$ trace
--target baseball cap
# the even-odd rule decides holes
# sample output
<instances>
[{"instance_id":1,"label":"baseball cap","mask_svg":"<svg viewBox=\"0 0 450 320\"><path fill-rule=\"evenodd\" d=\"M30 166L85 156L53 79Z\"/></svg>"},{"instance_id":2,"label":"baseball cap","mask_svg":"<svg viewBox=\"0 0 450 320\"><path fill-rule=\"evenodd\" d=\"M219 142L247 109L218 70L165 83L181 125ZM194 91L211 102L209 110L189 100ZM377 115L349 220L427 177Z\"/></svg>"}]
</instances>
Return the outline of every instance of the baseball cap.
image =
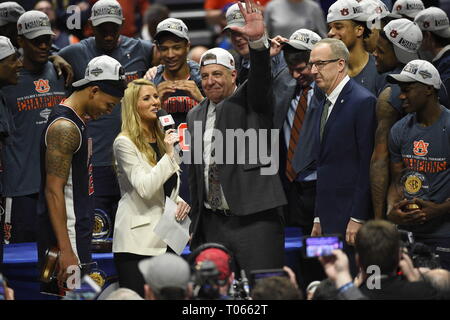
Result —
<instances>
[{"instance_id":1,"label":"baseball cap","mask_svg":"<svg viewBox=\"0 0 450 320\"><path fill-rule=\"evenodd\" d=\"M125 89L125 80L124 70L121 64L115 59L106 55L102 55L94 58L89 62L85 71L85 76L84 78L73 83L72 86L76 88L82 87L90 84L99 86L101 90L108 94L118 97L122 97Z\"/></svg>"},{"instance_id":2,"label":"baseball cap","mask_svg":"<svg viewBox=\"0 0 450 320\"><path fill-rule=\"evenodd\" d=\"M170 253L166 253L161 255L140 261L138 267L144 278L146 283L150 286L152 290L158 293L162 288L171 287L186 289L187 286L190 279L190 268L188 263L184 259L177 255Z\"/></svg>"},{"instance_id":3,"label":"baseball cap","mask_svg":"<svg viewBox=\"0 0 450 320\"><path fill-rule=\"evenodd\" d=\"M414 22L418 24L419 28L423 31L430 31L439 36L445 38L450 38L450 28L449 19L446 13L442 9L435 7L429 7L415 16Z\"/></svg>"},{"instance_id":4,"label":"baseball cap","mask_svg":"<svg viewBox=\"0 0 450 320\"><path fill-rule=\"evenodd\" d=\"M392 8L392 16L396 18L400 18L404 16L411 18L414 18L420 11L425 9L423 2L420 0L397 0L394 4Z\"/></svg>"},{"instance_id":5,"label":"baseball cap","mask_svg":"<svg viewBox=\"0 0 450 320\"><path fill-rule=\"evenodd\" d=\"M290 36L289 41L284 44L287 45L299 50L312 50L313 46L322 39L321 38L317 33L307 29L300 29L298 30L297 30Z\"/></svg>"},{"instance_id":6,"label":"baseball cap","mask_svg":"<svg viewBox=\"0 0 450 320\"><path fill-rule=\"evenodd\" d=\"M379 0L364 0L360 2L360 4L363 9L363 14L365 18L364 20L367 21L371 21L375 19L379 20L384 18L390 15L390 12L386 5L381 1Z\"/></svg>"},{"instance_id":7,"label":"baseball cap","mask_svg":"<svg viewBox=\"0 0 450 320\"><path fill-rule=\"evenodd\" d=\"M22 35L28 39L33 39L43 35L49 35L56 36L51 29L51 25L48 16L44 12L33 10L26 12L20 16L17 22L17 26L18 34Z\"/></svg>"},{"instance_id":8,"label":"baseball cap","mask_svg":"<svg viewBox=\"0 0 450 320\"><path fill-rule=\"evenodd\" d=\"M123 16L122 9L119 3L115 0L98 0L93 6L91 10L91 15L90 19L94 27L106 22L110 22L121 25L124 19Z\"/></svg>"},{"instance_id":9,"label":"baseball cap","mask_svg":"<svg viewBox=\"0 0 450 320\"><path fill-rule=\"evenodd\" d=\"M397 19L390 22L385 26L383 30L386 36L393 45L396 56L399 61L405 64L412 60L420 58L419 57L417 52L421 45L422 40L423 36L421 31L417 24L405 18L400 18L402 19Z\"/></svg>"},{"instance_id":10,"label":"baseball cap","mask_svg":"<svg viewBox=\"0 0 450 320\"><path fill-rule=\"evenodd\" d=\"M224 32L225 30L229 29L230 26L234 26L243 27L245 24L245 20L239 8L239 7L238 3L235 3L228 8L226 12L226 19L227 25L223 28ZM246 7L245 3L241 3L244 9Z\"/></svg>"},{"instance_id":11,"label":"baseball cap","mask_svg":"<svg viewBox=\"0 0 450 320\"><path fill-rule=\"evenodd\" d=\"M327 23L329 23L340 20L348 20L365 21L366 17L364 13L363 7L360 3L355 0L338 0L330 6L328 11L327 18Z\"/></svg>"},{"instance_id":12,"label":"baseball cap","mask_svg":"<svg viewBox=\"0 0 450 320\"><path fill-rule=\"evenodd\" d=\"M235 70L235 64L233 56L226 50L221 48L212 48L214 49L210 49L204 53L203 54L200 59L200 66L204 66L212 64L219 64L231 70Z\"/></svg>"},{"instance_id":13,"label":"baseball cap","mask_svg":"<svg viewBox=\"0 0 450 320\"><path fill-rule=\"evenodd\" d=\"M7 57L11 55L16 53L16 51L14 47L9 40L10 39L4 36L0 36L0 60L2 60Z\"/></svg>"},{"instance_id":14,"label":"baseball cap","mask_svg":"<svg viewBox=\"0 0 450 320\"><path fill-rule=\"evenodd\" d=\"M19 18L25 11L23 7L17 3L16 2L12 2L8 2L0 3L0 26L3 26L9 23L16 23Z\"/></svg>"},{"instance_id":15,"label":"baseball cap","mask_svg":"<svg viewBox=\"0 0 450 320\"><path fill-rule=\"evenodd\" d=\"M159 36L160 36L162 32L168 32L173 34L180 38L186 39L189 42L188 29L186 25L182 20L174 18L167 18L159 23L157 26L155 37L156 41Z\"/></svg>"},{"instance_id":16,"label":"baseball cap","mask_svg":"<svg viewBox=\"0 0 450 320\"><path fill-rule=\"evenodd\" d=\"M225 280L231 275L230 260L231 258L225 251L218 248L209 248L204 250L198 254L195 260L196 265L202 262L207 260L213 262L219 272L219 280Z\"/></svg>"},{"instance_id":17,"label":"baseball cap","mask_svg":"<svg viewBox=\"0 0 450 320\"><path fill-rule=\"evenodd\" d=\"M436 89L440 89L441 83L441 79L438 70L429 62L425 60L413 60L406 64L400 74L392 74L387 76L388 82L393 83L400 83L419 82L424 84L433 86Z\"/></svg>"}]
</instances>

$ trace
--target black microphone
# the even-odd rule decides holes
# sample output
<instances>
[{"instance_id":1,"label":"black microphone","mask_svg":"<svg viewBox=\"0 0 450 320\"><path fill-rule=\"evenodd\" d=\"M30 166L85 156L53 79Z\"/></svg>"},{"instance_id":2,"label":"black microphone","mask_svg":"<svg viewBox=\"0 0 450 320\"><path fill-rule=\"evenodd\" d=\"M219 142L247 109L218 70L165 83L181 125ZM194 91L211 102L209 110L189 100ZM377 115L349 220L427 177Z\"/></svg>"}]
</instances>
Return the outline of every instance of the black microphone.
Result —
<instances>
[{"instance_id":1,"label":"black microphone","mask_svg":"<svg viewBox=\"0 0 450 320\"><path fill-rule=\"evenodd\" d=\"M173 118L170 114L168 114L166 110L161 108L157 112L157 116L164 131L166 131L170 129L175 129L175 122ZM182 157L183 153L179 145L179 142L176 142L174 145L175 151L180 155L178 156Z\"/></svg>"}]
</instances>

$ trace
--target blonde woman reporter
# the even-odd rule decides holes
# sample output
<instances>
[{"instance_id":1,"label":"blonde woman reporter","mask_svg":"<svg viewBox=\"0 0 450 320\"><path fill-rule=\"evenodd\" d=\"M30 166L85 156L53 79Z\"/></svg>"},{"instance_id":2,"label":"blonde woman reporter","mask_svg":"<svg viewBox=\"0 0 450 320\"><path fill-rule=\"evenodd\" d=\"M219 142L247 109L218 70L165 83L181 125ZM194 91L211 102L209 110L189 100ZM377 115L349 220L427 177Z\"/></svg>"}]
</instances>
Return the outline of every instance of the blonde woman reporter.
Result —
<instances>
[{"instance_id":1,"label":"blonde woman reporter","mask_svg":"<svg viewBox=\"0 0 450 320\"><path fill-rule=\"evenodd\" d=\"M122 130L115 140L113 146L121 194L115 221L113 245L114 259L118 274L120 287L125 287L131 289L144 296L144 280L138 268L138 262L149 257L160 255L171 250L153 231L163 213L166 195L178 204L176 216L178 220L183 220L189 212L190 208L178 195L180 181L179 176L180 168L174 157L174 143L179 140L173 129L163 132L158 121L157 112L161 108L161 103L156 87L152 82L142 79L138 79L129 83L122 101Z\"/></svg>"}]
</instances>

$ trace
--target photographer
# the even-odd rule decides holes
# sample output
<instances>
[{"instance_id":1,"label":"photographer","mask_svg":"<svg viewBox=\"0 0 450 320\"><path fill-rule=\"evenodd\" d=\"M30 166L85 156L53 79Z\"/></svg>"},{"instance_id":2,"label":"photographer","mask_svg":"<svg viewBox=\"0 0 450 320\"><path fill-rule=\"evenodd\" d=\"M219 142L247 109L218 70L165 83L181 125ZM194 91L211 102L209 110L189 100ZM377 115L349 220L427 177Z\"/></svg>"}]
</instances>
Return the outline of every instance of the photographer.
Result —
<instances>
[{"instance_id":1,"label":"photographer","mask_svg":"<svg viewBox=\"0 0 450 320\"><path fill-rule=\"evenodd\" d=\"M363 225L357 234L355 243L356 257L356 262L362 274L362 284L359 288L363 294L371 299L380 299L384 300L403 299L409 300L422 299L436 299L438 293L428 284L416 277L415 282L411 282L410 272L402 267L401 270L404 274L406 279L397 275L398 269L406 264L403 261L407 255L402 252L400 244L400 237L399 233L394 225L386 221L378 220L371 220ZM377 273L370 273L369 270L375 270Z\"/></svg>"},{"instance_id":2,"label":"photographer","mask_svg":"<svg viewBox=\"0 0 450 320\"><path fill-rule=\"evenodd\" d=\"M193 291L194 299L199 299L228 300L233 299L234 293L233 283L234 281L234 272L231 271L231 263L232 259L231 254L225 247L218 244L211 243L207 243L196 250L192 253L189 259L193 269L194 289Z\"/></svg>"}]
</instances>

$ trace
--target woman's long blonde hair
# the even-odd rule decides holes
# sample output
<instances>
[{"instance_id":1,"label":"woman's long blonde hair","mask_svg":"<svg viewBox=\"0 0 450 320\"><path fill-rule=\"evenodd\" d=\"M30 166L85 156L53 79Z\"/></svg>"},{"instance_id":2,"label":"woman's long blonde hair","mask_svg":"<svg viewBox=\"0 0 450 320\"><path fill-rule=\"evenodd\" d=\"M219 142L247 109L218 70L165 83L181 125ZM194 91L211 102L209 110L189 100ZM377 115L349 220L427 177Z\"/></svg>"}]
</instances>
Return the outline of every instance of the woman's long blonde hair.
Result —
<instances>
[{"instance_id":1,"label":"woman's long blonde hair","mask_svg":"<svg viewBox=\"0 0 450 320\"><path fill-rule=\"evenodd\" d=\"M157 89L154 83L144 79L138 79L129 83L122 99L122 123L120 135L126 136L137 146L138 150L144 154L151 165L156 165L157 161L156 153L148 143L141 122L141 118L137 110L137 106L140 90L143 86L148 85L156 89ZM162 156L166 153L164 141L165 134L161 128L158 120L156 120L154 126L157 144Z\"/></svg>"}]
</instances>

